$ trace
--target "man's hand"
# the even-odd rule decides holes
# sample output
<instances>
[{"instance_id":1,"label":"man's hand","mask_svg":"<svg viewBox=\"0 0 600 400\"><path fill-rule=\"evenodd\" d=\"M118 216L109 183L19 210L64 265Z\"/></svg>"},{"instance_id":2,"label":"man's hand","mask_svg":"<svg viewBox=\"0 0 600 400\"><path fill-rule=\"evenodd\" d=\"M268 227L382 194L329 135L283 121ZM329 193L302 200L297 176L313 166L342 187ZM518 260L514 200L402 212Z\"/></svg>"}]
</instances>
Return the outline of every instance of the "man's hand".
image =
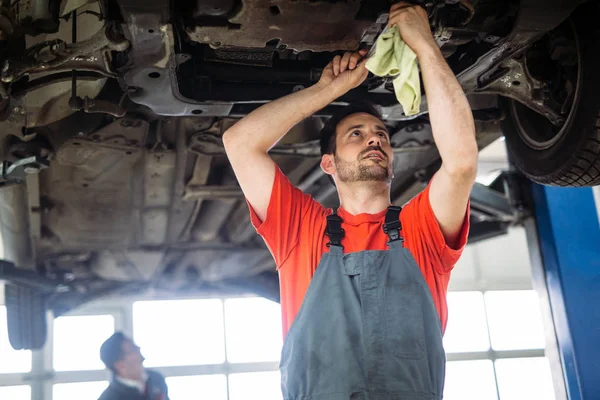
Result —
<instances>
[{"instance_id":1,"label":"man's hand","mask_svg":"<svg viewBox=\"0 0 600 400\"><path fill-rule=\"evenodd\" d=\"M432 48L438 48L431 31L427 14L424 8L404 2L400 2L393 5L390 10L388 26L391 27L397 25L402 38L411 49L419 56L422 52Z\"/></svg>"},{"instance_id":2,"label":"man's hand","mask_svg":"<svg viewBox=\"0 0 600 400\"><path fill-rule=\"evenodd\" d=\"M361 50L357 52L347 52L342 56L335 56L331 62L327 64L322 73L317 85L331 91L336 94L336 97L342 96L350 90L360 85L366 78L369 71L365 68L366 61L362 58L367 54L367 50Z\"/></svg>"}]
</instances>

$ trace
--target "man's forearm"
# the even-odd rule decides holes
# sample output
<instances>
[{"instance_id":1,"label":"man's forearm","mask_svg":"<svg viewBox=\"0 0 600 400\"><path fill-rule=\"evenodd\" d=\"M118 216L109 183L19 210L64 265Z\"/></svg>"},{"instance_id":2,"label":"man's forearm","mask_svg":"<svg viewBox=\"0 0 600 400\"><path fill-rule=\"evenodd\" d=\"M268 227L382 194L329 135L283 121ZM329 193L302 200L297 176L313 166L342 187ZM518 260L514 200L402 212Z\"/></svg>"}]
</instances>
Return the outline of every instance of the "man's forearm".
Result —
<instances>
[{"instance_id":1,"label":"man's forearm","mask_svg":"<svg viewBox=\"0 0 600 400\"><path fill-rule=\"evenodd\" d=\"M243 140L247 146L266 152L272 147L295 125L327 105L339 96L316 83L315 85L270 102L258 108L239 121L228 130L228 140Z\"/></svg>"},{"instance_id":2,"label":"man's forearm","mask_svg":"<svg viewBox=\"0 0 600 400\"><path fill-rule=\"evenodd\" d=\"M471 109L463 90L437 47L429 47L417 54L424 83L433 136L441 157L444 169L454 175L465 175L474 178L477 165L478 150L475 135L475 129Z\"/></svg>"}]
</instances>

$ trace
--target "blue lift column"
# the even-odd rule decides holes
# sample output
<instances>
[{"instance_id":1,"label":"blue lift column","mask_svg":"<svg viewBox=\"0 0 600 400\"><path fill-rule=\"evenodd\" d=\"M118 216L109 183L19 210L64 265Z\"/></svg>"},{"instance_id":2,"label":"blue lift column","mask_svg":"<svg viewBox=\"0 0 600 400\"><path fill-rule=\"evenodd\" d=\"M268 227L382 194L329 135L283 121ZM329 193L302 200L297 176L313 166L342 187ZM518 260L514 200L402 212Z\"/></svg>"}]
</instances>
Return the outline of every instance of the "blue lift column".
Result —
<instances>
[{"instance_id":1,"label":"blue lift column","mask_svg":"<svg viewBox=\"0 0 600 400\"><path fill-rule=\"evenodd\" d=\"M535 185L531 186L535 221L526 225L530 244L537 242L538 248L537 252L530 247L535 270L536 261L542 263L541 273L534 274L534 286L538 292L541 287L550 306L550 316L554 327L556 343L568 400L600 400L600 230L599 215L592 188L560 188Z\"/></svg>"}]
</instances>

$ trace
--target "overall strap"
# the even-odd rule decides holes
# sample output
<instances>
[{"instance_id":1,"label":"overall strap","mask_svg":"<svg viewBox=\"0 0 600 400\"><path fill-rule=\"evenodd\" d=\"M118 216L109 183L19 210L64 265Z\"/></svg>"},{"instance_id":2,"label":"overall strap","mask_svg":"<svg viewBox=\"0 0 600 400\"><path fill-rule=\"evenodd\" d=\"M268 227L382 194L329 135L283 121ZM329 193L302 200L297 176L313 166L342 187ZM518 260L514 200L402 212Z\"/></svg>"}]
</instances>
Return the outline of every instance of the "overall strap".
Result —
<instances>
[{"instance_id":1,"label":"overall strap","mask_svg":"<svg viewBox=\"0 0 600 400\"><path fill-rule=\"evenodd\" d=\"M330 242L327 243L327 247L334 246L338 246L341 248L343 247L341 241L345 233L341 226L342 222L341 216L340 218L335 211L331 215L327 216L327 220L326 235L330 237Z\"/></svg>"},{"instance_id":2,"label":"overall strap","mask_svg":"<svg viewBox=\"0 0 600 400\"><path fill-rule=\"evenodd\" d=\"M386 213L385 220L383 227L384 232L388 235L389 239L389 243L397 241L404 241L400 234L402 228L400 220L400 213L403 208L396 206L389 206Z\"/></svg>"}]
</instances>

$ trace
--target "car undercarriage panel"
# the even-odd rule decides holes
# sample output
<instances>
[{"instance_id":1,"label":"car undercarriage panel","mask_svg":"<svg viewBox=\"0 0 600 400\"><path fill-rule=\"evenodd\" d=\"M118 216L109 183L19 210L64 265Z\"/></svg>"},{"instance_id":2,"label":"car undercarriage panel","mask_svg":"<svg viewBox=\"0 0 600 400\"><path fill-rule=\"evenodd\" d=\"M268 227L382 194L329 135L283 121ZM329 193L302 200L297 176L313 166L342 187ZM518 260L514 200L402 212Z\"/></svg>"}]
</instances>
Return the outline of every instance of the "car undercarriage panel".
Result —
<instances>
[{"instance_id":1,"label":"car undercarriage panel","mask_svg":"<svg viewBox=\"0 0 600 400\"><path fill-rule=\"evenodd\" d=\"M63 310L97 295L133 291L146 287L176 291L244 287L277 299L277 278L271 256L250 223L247 205L226 158L221 138L225 129L264 103L313 85L334 54L372 45L385 20L389 1L229 0L162 1L112 0L82 5L74 13L61 15L60 29L51 36L14 24L12 33L1 31L0 44L6 45L0 89L0 149L4 160L14 163L24 159L45 161L19 169L19 176L2 176L0 183L0 227L9 259L69 289L53 300L56 309ZM380 106L391 134L395 161L391 193L394 204L403 205L422 189L442 163L432 137L425 95L419 115L407 117L396 100L390 80L370 76L365 83L293 128L269 153L292 182L326 207L338 206L337 192L319 166L318 132L329 115L352 101L366 99ZM478 145L483 148L502 135L498 122L504 117L497 103L497 97L480 90L497 66L560 20L558 12L546 15L533 29L518 19L519 3L489 0L471 1L428 1L432 31L468 96L476 120ZM511 221L480 212L471 220L505 228ZM541 0L522 0L521 11L531 13L544 7ZM24 30L36 34L27 44L16 41ZM563 19L574 5L563 6Z\"/></svg>"},{"instance_id":2,"label":"car undercarriage panel","mask_svg":"<svg viewBox=\"0 0 600 400\"><path fill-rule=\"evenodd\" d=\"M365 35L375 35L378 30L372 19L378 12L373 12L370 19L359 13L367 8L367 3L356 1L332 1L244 0L240 2L230 2L231 9L222 8L218 14L203 12L200 6L203 2L199 1L195 8L195 17L185 31L192 41L211 45L216 48L229 46L252 48L264 48L268 46L299 51L335 51L356 49ZM386 2L371 2L380 8L379 13L388 12Z\"/></svg>"}]
</instances>

